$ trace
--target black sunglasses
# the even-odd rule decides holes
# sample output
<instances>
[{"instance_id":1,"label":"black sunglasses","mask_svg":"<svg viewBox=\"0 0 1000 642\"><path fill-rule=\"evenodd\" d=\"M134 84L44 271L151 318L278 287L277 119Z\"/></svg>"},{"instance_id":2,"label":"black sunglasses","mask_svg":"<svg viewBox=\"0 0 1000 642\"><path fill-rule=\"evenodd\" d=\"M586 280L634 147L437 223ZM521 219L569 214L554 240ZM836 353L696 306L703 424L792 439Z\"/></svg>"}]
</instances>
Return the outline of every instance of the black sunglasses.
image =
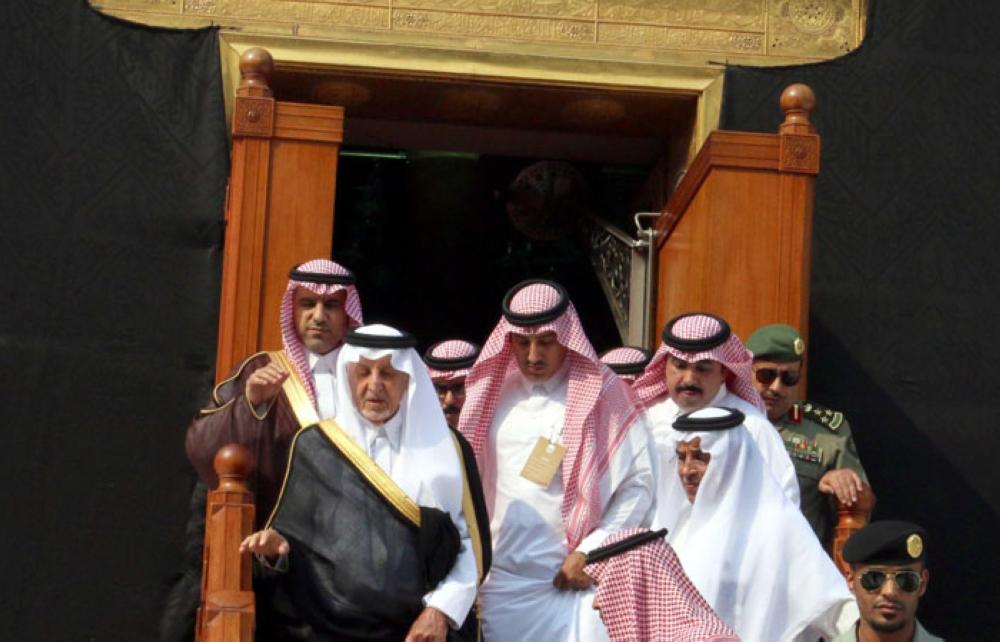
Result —
<instances>
[{"instance_id":1,"label":"black sunglasses","mask_svg":"<svg viewBox=\"0 0 1000 642\"><path fill-rule=\"evenodd\" d=\"M875 570L867 570L860 575L860 584L865 590L872 591L881 588L885 582L887 578L892 578L898 588L902 591L909 593L917 591L920 587L922 582L922 578L919 572L910 570L891 572Z\"/></svg>"},{"instance_id":2,"label":"black sunglasses","mask_svg":"<svg viewBox=\"0 0 1000 642\"><path fill-rule=\"evenodd\" d=\"M774 380L780 376L782 384L786 386L793 386L797 384L801 377L801 371L779 371L773 368L761 368L755 371L755 377L758 382L765 385L770 385Z\"/></svg>"},{"instance_id":3,"label":"black sunglasses","mask_svg":"<svg viewBox=\"0 0 1000 642\"><path fill-rule=\"evenodd\" d=\"M450 392L457 397L465 397L465 386L464 381L460 383L455 383L451 384L439 383L434 384L435 390L439 397L444 397Z\"/></svg>"}]
</instances>

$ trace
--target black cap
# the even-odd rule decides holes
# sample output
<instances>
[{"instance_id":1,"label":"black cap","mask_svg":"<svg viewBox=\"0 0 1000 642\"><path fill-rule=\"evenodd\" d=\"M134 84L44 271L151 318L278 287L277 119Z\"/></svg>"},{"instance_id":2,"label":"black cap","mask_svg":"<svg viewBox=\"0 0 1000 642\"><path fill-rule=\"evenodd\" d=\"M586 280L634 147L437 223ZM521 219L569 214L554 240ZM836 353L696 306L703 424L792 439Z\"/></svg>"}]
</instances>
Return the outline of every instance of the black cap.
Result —
<instances>
[{"instance_id":1,"label":"black cap","mask_svg":"<svg viewBox=\"0 0 1000 642\"><path fill-rule=\"evenodd\" d=\"M400 349L412 348L416 346L416 338L411 334L401 330L397 330L401 336L394 336L376 335L362 332L364 327L349 330L346 336L346 343L353 346L369 348Z\"/></svg>"},{"instance_id":2,"label":"black cap","mask_svg":"<svg viewBox=\"0 0 1000 642\"><path fill-rule=\"evenodd\" d=\"M712 349L726 342L731 334L730 326L725 320L719 317L705 313L688 313L673 318L665 324L662 334L662 339L665 345L686 352L700 352ZM679 321L690 316L705 316L717 320L720 325L720 330L714 335L701 338L687 338L678 336L673 333L673 327Z\"/></svg>"},{"instance_id":3,"label":"black cap","mask_svg":"<svg viewBox=\"0 0 1000 642\"><path fill-rule=\"evenodd\" d=\"M886 520L873 522L853 534L846 542L842 551L843 559L849 563L878 564L907 564L924 560L926 553L926 531L918 525L910 522Z\"/></svg>"},{"instance_id":4,"label":"black cap","mask_svg":"<svg viewBox=\"0 0 1000 642\"><path fill-rule=\"evenodd\" d=\"M354 273L347 269L347 274L329 274L300 271L299 266L295 266L289 272L289 279L294 281L307 282L322 284L354 285L356 280Z\"/></svg>"},{"instance_id":5,"label":"black cap","mask_svg":"<svg viewBox=\"0 0 1000 642\"><path fill-rule=\"evenodd\" d=\"M511 288L505 296L502 303L502 314L513 325L524 327L539 325L556 319L562 315L568 307L570 300L567 292L561 285L553 281L542 279L530 279L521 282ZM559 301L549 309L534 313L518 313L511 310L510 305L515 295L523 289L532 285L545 285L554 288L559 296Z\"/></svg>"},{"instance_id":6,"label":"black cap","mask_svg":"<svg viewBox=\"0 0 1000 642\"><path fill-rule=\"evenodd\" d=\"M745 415L739 410L726 407L708 407L684 414L677 418L673 424L673 429L684 432L703 432L725 430L734 428L744 423Z\"/></svg>"}]
</instances>

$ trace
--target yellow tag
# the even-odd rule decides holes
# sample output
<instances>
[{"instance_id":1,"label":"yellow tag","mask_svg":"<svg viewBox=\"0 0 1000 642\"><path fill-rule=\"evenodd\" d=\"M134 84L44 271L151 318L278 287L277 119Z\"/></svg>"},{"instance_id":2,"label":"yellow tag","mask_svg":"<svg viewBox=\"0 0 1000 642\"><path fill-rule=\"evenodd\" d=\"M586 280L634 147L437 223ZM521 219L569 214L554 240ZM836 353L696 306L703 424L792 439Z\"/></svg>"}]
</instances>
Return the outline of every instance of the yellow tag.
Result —
<instances>
[{"instance_id":1,"label":"yellow tag","mask_svg":"<svg viewBox=\"0 0 1000 642\"><path fill-rule=\"evenodd\" d=\"M916 559L920 557L923 551L923 547L922 538L917 534L912 534L907 538L906 543L907 551L911 558Z\"/></svg>"},{"instance_id":2,"label":"yellow tag","mask_svg":"<svg viewBox=\"0 0 1000 642\"><path fill-rule=\"evenodd\" d=\"M558 470L566 451L565 447L559 444L553 444L546 438L540 437L521 472L521 476L528 480L538 484L543 487L547 487Z\"/></svg>"}]
</instances>

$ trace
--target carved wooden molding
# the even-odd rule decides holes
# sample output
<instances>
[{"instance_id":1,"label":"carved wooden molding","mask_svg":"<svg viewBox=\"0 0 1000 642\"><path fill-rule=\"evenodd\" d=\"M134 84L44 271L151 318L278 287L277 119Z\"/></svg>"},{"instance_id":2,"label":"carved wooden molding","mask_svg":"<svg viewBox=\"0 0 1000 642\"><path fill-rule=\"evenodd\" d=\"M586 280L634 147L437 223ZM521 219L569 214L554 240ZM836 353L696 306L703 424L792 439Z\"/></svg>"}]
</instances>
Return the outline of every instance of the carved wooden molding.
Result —
<instances>
[{"instance_id":1,"label":"carved wooden molding","mask_svg":"<svg viewBox=\"0 0 1000 642\"><path fill-rule=\"evenodd\" d=\"M268 97L237 96L234 103L233 124L233 136L268 137L273 136L274 130L275 99Z\"/></svg>"},{"instance_id":2,"label":"carved wooden molding","mask_svg":"<svg viewBox=\"0 0 1000 642\"><path fill-rule=\"evenodd\" d=\"M819 158L820 140L817 134L787 134L780 136L779 171L810 174L818 174L819 168Z\"/></svg>"}]
</instances>

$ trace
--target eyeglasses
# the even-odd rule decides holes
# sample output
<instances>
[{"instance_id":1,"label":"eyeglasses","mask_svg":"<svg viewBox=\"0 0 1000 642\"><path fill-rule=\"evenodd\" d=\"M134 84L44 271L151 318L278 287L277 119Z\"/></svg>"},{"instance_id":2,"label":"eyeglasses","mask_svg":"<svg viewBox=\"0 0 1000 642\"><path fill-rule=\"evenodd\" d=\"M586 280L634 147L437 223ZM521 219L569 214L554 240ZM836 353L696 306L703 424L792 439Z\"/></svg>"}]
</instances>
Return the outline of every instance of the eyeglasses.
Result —
<instances>
[{"instance_id":1,"label":"eyeglasses","mask_svg":"<svg viewBox=\"0 0 1000 642\"><path fill-rule=\"evenodd\" d=\"M797 371L786 370L780 371L774 368L760 368L755 371L755 377L757 381L764 385L771 385L779 376L783 385L788 386L793 386L797 384L801 377L801 371Z\"/></svg>"},{"instance_id":2,"label":"eyeglasses","mask_svg":"<svg viewBox=\"0 0 1000 642\"><path fill-rule=\"evenodd\" d=\"M450 392L457 398L464 398L466 393L465 390L465 385L463 381L462 383L448 384L434 384L435 390L438 396L441 398L445 397Z\"/></svg>"},{"instance_id":3,"label":"eyeglasses","mask_svg":"<svg viewBox=\"0 0 1000 642\"><path fill-rule=\"evenodd\" d=\"M867 570L860 575L860 584L865 590L873 591L881 588L885 582L887 578L891 578L899 589L907 593L911 593L917 591L920 587L922 582L922 578L919 572L910 570L892 572L876 570Z\"/></svg>"}]
</instances>

